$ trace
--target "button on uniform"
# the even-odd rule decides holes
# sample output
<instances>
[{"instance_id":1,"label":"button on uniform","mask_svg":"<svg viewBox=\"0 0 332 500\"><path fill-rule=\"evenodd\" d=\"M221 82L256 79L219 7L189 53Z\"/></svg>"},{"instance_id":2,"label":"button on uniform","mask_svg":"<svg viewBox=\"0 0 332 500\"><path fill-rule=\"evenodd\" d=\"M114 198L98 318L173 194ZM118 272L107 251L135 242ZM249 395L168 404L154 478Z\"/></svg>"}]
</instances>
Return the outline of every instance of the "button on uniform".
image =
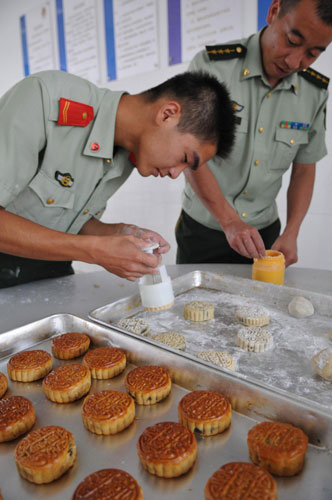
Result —
<instances>
[{"instance_id":1,"label":"button on uniform","mask_svg":"<svg viewBox=\"0 0 332 500\"><path fill-rule=\"evenodd\" d=\"M246 188L243 192L244 195L247 195L248 194L248 190Z\"/></svg>"},{"instance_id":2,"label":"button on uniform","mask_svg":"<svg viewBox=\"0 0 332 500\"><path fill-rule=\"evenodd\" d=\"M96 142L93 142L90 147L91 150L94 151L98 151L100 149L100 145Z\"/></svg>"},{"instance_id":3,"label":"button on uniform","mask_svg":"<svg viewBox=\"0 0 332 500\"><path fill-rule=\"evenodd\" d=\"M293 144L291 145L295 144L295 140L294 139L290 139L290 144Z\"/></svg>"},{"instance_id":4,"label":"button on uniform","mask_svg":"<svg viewBox=\"0 0 332 500\"><path fill-rule=\"evenodd\" d=\"M247 215L246 212L242 212L241 215L243 218L246 218Z\"/></svg>"},{"instance_id":5,"label":"button on uniform","mask_svg":"<svg viewBox=\"0 0 332 500\"><path fill-rule=\"evenodd\" d=\"M245 77L249 75L250 73L250 72L249 68L245 68L242 73L243 76Z\"/></svg>"},{"instance_id":6,"label":"button on uniform","mask_svg":"<svg viewBox=\"0 0 332 500\"><path fill-rule=\"evenodd\" d=\"M264 128L262 127L261 126L258 130L260 134L261 132L261 135L264 131Z\"/></svg>"},{"instance_id":7,"label":"button on uniform","mask_svg":"<svg viewBox=\"0 0 332 500\"><path fill-rule=\"evenodd\" d=\"M53 199L55 198L50 198L48 199L47 199L46 203L50 205L51 204L53 204L55 200Z\"/></svg>"},{"instance_id":8,"label":"button on uniform","mask_svg":"<svg viewBox=\"0 0 332 500\"><path fill-rule=\"evenodd\" d=\"M83 212L84 216L85 215L89 213L89 210L85 209Z\"/></svg>"},{"instance_id":9,"label":"button on uniform","mask_svg":"<svg viewBox=\"0 0 332 500\"><path fill-rule=\"evenodd\" d=\"M255 160L254 164L255 166L259 166L260 163L259 160Z\"/></svg>"},{"instance_id":10,"label":"button on uniform","mask_svg":"<svg viewBox=\"0 0 332 500\"><path fill-rule=\"evenodd\" d=\"M106 163L111 163L111 159L107 158L106 161Z\"/></svg>"}]
</instances>

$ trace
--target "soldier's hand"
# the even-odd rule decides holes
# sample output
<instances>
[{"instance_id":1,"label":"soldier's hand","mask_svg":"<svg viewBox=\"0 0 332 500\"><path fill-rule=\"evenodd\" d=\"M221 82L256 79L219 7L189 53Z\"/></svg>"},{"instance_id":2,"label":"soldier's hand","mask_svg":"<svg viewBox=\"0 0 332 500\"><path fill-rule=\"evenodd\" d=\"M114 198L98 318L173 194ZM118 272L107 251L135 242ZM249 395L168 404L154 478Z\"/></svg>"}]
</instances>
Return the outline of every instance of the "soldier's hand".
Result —
<instances>
[{"instance_id":1,"label":"soldier's hand","mask_svg":"<svg viewBox=\"0 0 332 500\"><path fill-rule=\"evenodd\" d=\"M170 248L169 244L161 235L156 232L147 229L141 228L135 225L122 224L119 230L119 234L131 234L141 239L146 240L151 243L159 243L159 248L153 253L158 253L160 254L168 252Z\"/></svg>"},{"instance_id":2,"label":"soldier's hand","mask_svg":"<svg viewBox=\"0 0 332 500\"><path fill-rule=\"evenodd\" d=\"M127 235L118 235L97 237L98 241L95 246L96 249L94 263L100 265L110 272L120 277L128 279L130 281L134 281L142 276L146 274L154 274L158 273L157 268L160 258L158 255L148 254L141 249L150 245L147 241L130 234Z\"/></svg>"},{"instance_id":3,"label":"soldier's hand","mask_svg":"<svg viewBox=\"0 0 332 500\"><path fill-rule=\"evenodd\" d=\"M285 233L278 237L270 249L279 251L283 253L285 258L285 263L286 267L297 262L298 261L297 242L297 237Z\"/></svg>"},{"instance_id":4,"label":"soldier's hand","mask_svg":"<svg viewBox=\"0 0 332 500\"><path fill-rule=\"evenodd\" d=\"M241 219L237 219L223 226L223 230L225 233L229 245L237 252L247 258L259 258L265 256L266 254L264 243L257 229L245 223Z\"/></svg>"}]
</instances>

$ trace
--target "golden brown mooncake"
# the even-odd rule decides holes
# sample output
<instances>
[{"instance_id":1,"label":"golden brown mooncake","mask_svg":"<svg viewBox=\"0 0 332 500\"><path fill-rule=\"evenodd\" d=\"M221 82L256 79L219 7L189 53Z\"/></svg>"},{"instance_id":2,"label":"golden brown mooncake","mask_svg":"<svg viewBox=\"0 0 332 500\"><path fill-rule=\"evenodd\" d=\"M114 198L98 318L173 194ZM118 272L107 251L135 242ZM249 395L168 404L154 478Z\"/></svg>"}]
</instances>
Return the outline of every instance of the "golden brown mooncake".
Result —
<instances>
[{"instance_id":1,"label":"golden brown mooncake","mask_svg":"<svg viewBox=\"0 0 332 500\"><path fill-rule=\"evenodd\" d=\"M215 391L209 390L196 390L185 395L180 401L178 405L178 415L179 421L193 432L197 432L203 436L208 436L220 433L227 429L231 423L231 416L232 412L230 403L225 396Z\"/></svg>"},{"instance_id":2,"label":"golden brown mooncake","mask_svg":"<svg viewBox=\"0 0 332 500\"><path fill-rule=\"evenodd\" d=\"M195 462L197 454L197 444L194 434L180 423L172 422L162 422L146 428L139 438L137 445L137 449L138 455L144 468L149 472L160 477L170 478L179 476L187 472Z\"/></svg>"},{"instance_id":3,"label":"golden brown mooncake","mask_svg":"<svg viewBox=\"0 0 332 500\"><path fill-rule=\"evenodd\" d=\"M19 442L15 450L15 460L17 468L22 477L33 483L39 484L48 483L60 477L74 464L76 457L76 447L73 435L65 429L59 426L51 425L32 431Z\"/></svg>"},{"instance_id":4,"label":"golden brown mooncake","mask_svg":"<svg viewBox=\"0 0 332 500\"><path fill-rule=\"evenodd\" d=\"M118 433L130 425L133 421L135 417L135 407L134 400L127 394L121 391L107 390L88 395L85 399L82 408L82 417L84 426L93 433L106 435Z\"/></svg>"},{"instance_id":5,"label":"golden brown mooncake","mask_svg":"<svg viewBox=\"0 0 332 500\"><path fill-rule=\"evenodd\" d=\"M126 355L122 349L114 347L100 347L90 351L83 357L83 363L89 367L93 379L106 379L115 377L123 371L126 366Z\"/></svg>"},{"instance_id":6,"label":"golden brown mooncake","mask_svg":"<svg viewBox=\"0 0 332 500\"><path fill-rule=\"evenodd\" d=\"M24 397L20 396L11 396L11 397L0 399L0 442L3 442L12 440L23 434L32 428L36 420L35 410L32 403Z\"/></svg>"},{"instance_id":7,"label":"golden brown mooncake","mask_svg":"<svg viewBox=\"0 0 332 500\"><path fill-rule=\"evenodd\" d=\"M63 403L67 403L78 399L89 392L91 385L91 377L90 372L87 366L75 363L62 366L54 370L45 377L42 384L43 391L47 398L54 402Z\"/></svg>"},{"instance_id":8,"label":"golden brown mooncake","mask_svg":"<svg viewBox=\"0 0 332 500\"><path fill-rule=\"evenodd\" d=\"M308 444L308 437L302 430L290 424L279 422L262 422L249 430L247 440L250 458L254 463L263 467L273 474L280 476L292 476L300 472L302 469Z\"/></svg>"},{"instance_id":9,"label":"golden brown mooncake","mask_svg":"<svg viewBox=\"0 0 332 500\"><path fill-rule=\"evenodd\" d=\"M71 500L143 500L143 496L142 489L134 478L128 473L122 470L116 469L103 469L89 475L77 486Z\"/></svg>"},{"instance_id":10,"label":"golden brown mooncake","mask_svg":"<svg viewBox=\"0 0 332 500\"><path fill-rule=\"evenodd\" d=\"M140 366L130 371L126 376L125 385L127 391L134 399L137 404L142 405L153 405L167 397L171 390L171 378L166 368L159 366L149 365L147 366Z\"/></svg>"},{"instance_id":11,"label":"golden brown mooncake","mask_svg":"<svg viewBox=\"0 0 332 500\"><path fill-rule=\"evenodd\" d=\"M224 499L239 500L243 500L244 498L262 500L277 500L277 487L274 478L264 468L245 462L232 462L224 465L217 470L209 479L204 490L205 500L220 500Z\"/></svg>"},{"instance_id":12,"label":"golden brown mooncake","mask_svg":"<svg viewBox=\"0 0 332 500\"><path fill-rule=\"evenodd\" d=\"M32 350L30 351L25 351L18 353L11 357L7 364L7 371L10 378L15 381L28 382L42 378L50 372L52 368L52 358L50 354L42 350Z\"/></svg>"},{"instance_id":13,"label":"golden brown mooncake","mask_svg":"<svg viewBox=\"0 0 332 500\"><path fill-rule=\"evenodd\" d=\"M80 356L85 353L88 349L90 344L90 338L86 334L73 332L74 333L66 333L53 338L52 343L52 353L56 358L61 359L72 359Z\"/></svg>"},{"instance_id":14,"label":"golden brown mooncake","mask_svg":"<svg viewBox=\"0 0 332 500\"><path fill-rule=\"evenodd\" d=\"M4 374L0 372L0 398L2 398L6 392L8 388L8 382L7 378Z\"/></svg>"}]
</instances>

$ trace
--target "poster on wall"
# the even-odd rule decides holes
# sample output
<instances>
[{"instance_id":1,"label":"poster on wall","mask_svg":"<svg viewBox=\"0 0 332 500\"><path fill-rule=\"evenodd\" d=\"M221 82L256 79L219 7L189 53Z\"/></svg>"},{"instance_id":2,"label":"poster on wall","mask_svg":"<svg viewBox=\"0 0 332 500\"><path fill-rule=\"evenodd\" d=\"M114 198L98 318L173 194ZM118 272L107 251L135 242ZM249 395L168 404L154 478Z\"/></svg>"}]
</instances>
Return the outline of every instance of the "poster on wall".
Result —
<instances>
[{"instance_id":1,"label":"poster on wall","mask_svg":"<svg viewBox=\"0 0 332 500\"><path fill-rule=\"evenodd\" d=\"M122 79L127 77L131 77L144 72L154 71L159 68L159 51L157 21L157 4L158 0L104 0L105 35L106 45L106 51L107 73L108 80Z\"/></svg>"},{"instance_id":2,"label":"poster on wall","mask_svg":"<svg viewBox=\"0 0 332 500\"><path fill-rule=\"evenodd\" d=\"M211 45L225 43L231 40L238 39L243 37L242 19L242 0L220 0L216 2L215 0L168 0L169 65L179 64L185 62L190 62L194 55L205 47L205 45Z\"/></svg>"},{"instance_id":3,"label":"poster on wall","mask_svg":"<svg viewBox=\"0 0 332 500\"><path fill-rule=\"evenodd\" d=\"M24 73L25 76L39 71L53 69L55 68L55 42L52 33L51 13L49 1L44 3L28 12L20 17L20 24L22 48Z\"/></svg>"},{"instance_id":4,"label":"poster on wall","mask_svg":"<svg viewBox=\"0 0 332 500\"><path fill-rule=\"evenodd\" d=\"M59 54L60 69L87 79L95 83L100 82L100 65L98 45L97 18L97 14L95 0L56 0Z\"/></svg>"}]
</instances>

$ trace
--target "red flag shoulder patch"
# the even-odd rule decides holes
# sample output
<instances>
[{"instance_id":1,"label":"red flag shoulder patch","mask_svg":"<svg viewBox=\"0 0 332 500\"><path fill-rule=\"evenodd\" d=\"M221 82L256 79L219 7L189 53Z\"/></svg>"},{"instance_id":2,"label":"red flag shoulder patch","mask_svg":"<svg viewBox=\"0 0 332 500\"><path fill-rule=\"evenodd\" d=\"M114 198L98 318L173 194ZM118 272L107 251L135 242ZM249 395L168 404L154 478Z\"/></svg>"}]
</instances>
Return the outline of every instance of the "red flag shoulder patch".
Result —
<instances>
[{"instance_id":1,"label":"red flag shoulder patch","mask_svg":"<svg viewBox=\"0 0 332 500\"><path fill-rule=\"evenodd\" d=\"M85 127L93 120L94 116L94 110L92 106L82 103L74 101L64 98L60 98L59 103L59 108L58 125L73 126L78 126Z\"/></svg>"}]
</instances>

